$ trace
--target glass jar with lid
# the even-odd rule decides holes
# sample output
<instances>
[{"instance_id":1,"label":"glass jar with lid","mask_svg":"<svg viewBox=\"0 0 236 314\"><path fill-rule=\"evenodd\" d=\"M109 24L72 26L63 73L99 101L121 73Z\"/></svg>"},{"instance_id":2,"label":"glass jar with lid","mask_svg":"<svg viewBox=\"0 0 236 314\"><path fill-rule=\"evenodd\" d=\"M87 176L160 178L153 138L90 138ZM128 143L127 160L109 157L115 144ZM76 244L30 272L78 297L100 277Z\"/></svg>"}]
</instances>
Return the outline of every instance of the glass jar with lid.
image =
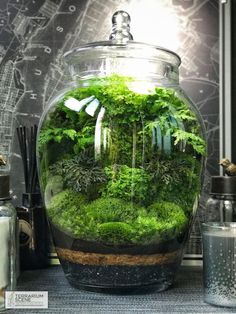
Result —
<instances>
[{"instance_id":1,"label":"glass jar with lid","mask_svg":"<svg viewBox=\"0 0 236 314\"><path fill-rule=\"evenodd\" d=\"M232 176L231 177L223 176L213 176L211 180L210 197L207 202L206 209L211 221L226 222L236 222L236 177Z\"/></svg>"},{"instance_id":2,"label":"glass jar with lid","mask_svg":"<svg viewBox=\"0 0 236 314\"><path fill-rule=\"evenodd\" d=\"M154 287L159 291L168 288L173 282L177 270L181 262L183 251L197 207L200 192L204 158L206 151L202 121L197 110L179 86L179 75L180 57L175 53L163 48L133 41L129 29L129 17L127 13L120 11L113 15L113 30L109 41L92 43L77 48L65 54L64 61L72 76L68 89L62 91L50 102L41 119L37 143L38 165L42 190L57 253L67 278L71 284L77 287L113 292Z\"/></svg>"},{"instance_id":3,"label":"glass jar with lid","mask_svg":"<svg viewBox=\"0 0 236 314\"><path fill-rule=\"evenodd\" d=\"M9 202L10 198L9 191L9 175L5 174L0 174L0 311L5 309L5 292L14 290L16 287L16 277L17 254L17 250L16 219L16 211L12 204Z\"/></svg>"}]
</instances>

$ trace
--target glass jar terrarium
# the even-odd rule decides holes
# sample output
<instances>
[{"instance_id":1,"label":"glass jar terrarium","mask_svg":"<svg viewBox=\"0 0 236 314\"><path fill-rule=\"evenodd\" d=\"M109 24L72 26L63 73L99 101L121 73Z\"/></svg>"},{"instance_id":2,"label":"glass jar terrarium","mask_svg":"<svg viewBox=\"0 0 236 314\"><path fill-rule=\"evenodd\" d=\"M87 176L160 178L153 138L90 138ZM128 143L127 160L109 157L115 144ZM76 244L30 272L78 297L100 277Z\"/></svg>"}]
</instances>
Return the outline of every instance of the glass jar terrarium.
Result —
<instances>
[{"instance_id":1,"label":"glass jar terrarium","mask_svg":"<svg viewBox=\"0 0 236 314\"><path fill-rule=\"evenodd\" d=\"M202 163L205 152L205 142L203 138L201 121L198 112L180 88L178 82L178 69L181 59L174 53L162 48L132 41L132 37L129 33L129 20L126 13L118 12L113 17L113 31L110 41L93 43L75 49L64 56L73 78L73 83L53 99L43 115L38 136L38 165L42 190L57 253L67 278L72 285L88 289L101 289L112 292L143 288L154 287L158 290L164 290L172 284L177 269L181 262L184 245L187 239L197 206L201 183Z\"/></svg>"}]
</instances>

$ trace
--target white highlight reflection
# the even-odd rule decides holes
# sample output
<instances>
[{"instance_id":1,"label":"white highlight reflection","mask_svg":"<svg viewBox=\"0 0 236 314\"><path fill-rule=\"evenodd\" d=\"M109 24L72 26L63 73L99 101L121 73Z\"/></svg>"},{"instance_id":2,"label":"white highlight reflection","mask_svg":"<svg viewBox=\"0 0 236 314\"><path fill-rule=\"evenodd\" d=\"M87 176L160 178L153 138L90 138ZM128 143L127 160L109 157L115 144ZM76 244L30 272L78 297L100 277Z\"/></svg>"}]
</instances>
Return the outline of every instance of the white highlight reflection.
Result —
<instances>
[{"instance_id":1,"label":"white highlight reflection","mask_svg":"<svg viewBox=\"0 0 236 314\"><path fill-rule=\"evenodd\" d=\"M76 99L72 97L66 100L64 104L66 107L74 111L78 112L88 103L94 99L94 96L89 96L91 97L88 97L80 101L79 101Z\"/></svg>"},{"instance_id":2,"label":"white highlight reflection","mask_svg":"<svg viewBox=\"0 0 236 314\"><path fill-rule=\"evenodd\" d=\"M96 99L92 100L92 102L87 106L85 110L89 115L93 117L95 113L96 109L97 110L99 103L98 99L94 98Z\"/></svg>"},{"instance_id":3,"label":"white highlight reflection","mask_svg":"<svg viewBox=\"0 0 236 314\"><path fill-rule=\"evenodd\" d=\"M103 107L102 106L97 117L97 119L95 129L95 158L99 158L101 153L101 146L102 128L102 120L104 116L105 112L105 108Z\"/></svg>"},{"instance_id":4,"label":"white highlight reflection","mask_svg":"<svg viewBox=\"0 0 236 314\"><path fill-rule=\"evenodd\" d=\"M131 18L131 33L133 34L135 41L145 42L167 48L174 51L177 51L180 45L179 31L180 29L180 19L176 15L176 13L170 4L170 1L160 0L139 0L133 1L128 6L123 8L130 14Z\"/></svg>"}]
</instances>

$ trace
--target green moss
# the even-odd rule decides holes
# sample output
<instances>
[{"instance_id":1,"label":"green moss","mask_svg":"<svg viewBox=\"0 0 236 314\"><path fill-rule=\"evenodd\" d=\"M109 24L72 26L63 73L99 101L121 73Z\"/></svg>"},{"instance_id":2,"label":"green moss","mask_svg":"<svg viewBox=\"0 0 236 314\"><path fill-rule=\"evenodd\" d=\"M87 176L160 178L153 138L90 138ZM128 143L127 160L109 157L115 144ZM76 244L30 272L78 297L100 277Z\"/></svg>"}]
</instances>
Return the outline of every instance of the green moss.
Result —
<instances>
[{"instance_id":1,"label":"green moss","mask_svg":"<svg viewBox=\"0 0 236 314\"><path fill-rule=\"evenodd\" d=\"M151 242L157 243L162 240L164 241L169 239L162 238L164 239L161 239L161 231L166 227L164 223L160 221L158 222L156 218L154 217L150 217L147 215L142 215L144 216L139 216L135 222L133 224L133 230L134 228L133 235L133 242L138 244L142 244L153 243Z\"/></svg>"},{"instance_id":2,"label":"green moss","mask_svg":"<svg viewBox=\"0 0 236 314\"><path fill-rule=\"evenodd\" d=\"M130 202L127 202L121 199L113 198L100 198L83 207L84 212L86 212L87 216L92 219L97 223L112 222L125 222L132 221L137 218L139 214L143 213L145 210L141 207Z\"/></svg>"},{"instance_id":3,"label":"green moss","mask_svg":"<svg viewBox=\"0 0 236 314\"><path fill-rule=\"evenodd\" d=\"M98 236L101 242L103 242L111 244L118 244L129 243L133 241L134 233L135 230L132 227L132 226L124 222L108 222L106 223L100 224L98 227Z\"/></svg>"},{"instance_id":4,"label":"green moss","mask_svg":"<svg viewBox=\"0 0 236 314\"><path fill-rule=\"evenodd\" d=\"M85 196L79 193L69 189L67 189L53 196L47 208L49 215L49 216L53 217L54 221L59 221L61 215L70 212L72 209L72 214L71 218L80 213L81 212L80 210L81 206L85 204L86 200Z\"/></svg>"},{"instance_id":5,"label":"green moss","mask_svg":"<svg viewBox=\"0 0 236 314\"><path fill-rule=\"evenodd\" d=\"M87 205L83 196L70 190L65 190L52 198L50 205L48 208L50 217L54 223L64 230L71 233L76 237L81 239L101 242L115 245L128 244L142 244L155 243L172 239L181 234L185 229L187 223L187 219L180 207L172 203L164 202L152 204L147 210L139 206L124 201L120 199L110 198L101 198L94 201Z\"/></svg>"},{"instance_id":6,"label":"green moss","mask_svg":"<svg viewBox=\"0 0 236 314\"><path fill-rule=\"evenodd\" d=\"M188 221L188 220L182 208L174 203L168 202L158 202L151 205L147 208L148 214L149 216L154 217L159 221L170 226L166 229L172 229L173 233L177 235L183 230L186 225ZM164 227L162 231L166 231L165 228Z\"/></svg>"},{"instance_id":7,"label":"green moss","mask_svg":"<svg viewBox=\"0 0 236 314\"><path fill-rule=\"evenodd\" d=\"M49 180L48 178L47 183L45 188L44 197L45 205L48 206L48 205L51 201L52 197L56 195L61 192L62 192L63 188L63 180L62 176L58 175L54 175L56 176L49 177Z\"/></svg>"},{"instance_id":8,"label":"green moss","mask_svg":"<svg viewBox=\"0 0 236 314\"><path fill-rule=\"evenodd\" d=\"M103 190L102 195L110 197L121 198L128 201L132 201L138 203L144 204L147 198L150 185L151 178L145 170L141 168L131 168L125 165L113 165L115 166L105 168L105 172L107 176L107 183Z\"/></svg>"}]
</instances>

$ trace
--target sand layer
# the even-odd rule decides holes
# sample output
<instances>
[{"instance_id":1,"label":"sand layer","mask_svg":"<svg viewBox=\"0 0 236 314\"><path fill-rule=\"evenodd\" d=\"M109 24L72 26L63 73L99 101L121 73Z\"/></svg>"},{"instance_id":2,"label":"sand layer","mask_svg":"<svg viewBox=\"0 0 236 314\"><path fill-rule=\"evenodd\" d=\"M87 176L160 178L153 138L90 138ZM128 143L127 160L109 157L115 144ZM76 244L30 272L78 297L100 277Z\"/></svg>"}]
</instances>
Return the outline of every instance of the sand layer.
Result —
<instances>
[{"instance_id":1,"label":"sand layer","mask_svg":"<svg viewBox=\"0 0 236 314\"><path fill-rule=\"evenodd\" d=\"M181 256L181 250L177 250L172 252L166 253L161 254L161 253L156 254L142 255L117 254L110 254L92 253L77 251L56 247L56 250L59 258L73 263L87 265L119 265L123 266L152 265L159 265L172 263L178 260Z\"/></svg>"}]
</instances>

